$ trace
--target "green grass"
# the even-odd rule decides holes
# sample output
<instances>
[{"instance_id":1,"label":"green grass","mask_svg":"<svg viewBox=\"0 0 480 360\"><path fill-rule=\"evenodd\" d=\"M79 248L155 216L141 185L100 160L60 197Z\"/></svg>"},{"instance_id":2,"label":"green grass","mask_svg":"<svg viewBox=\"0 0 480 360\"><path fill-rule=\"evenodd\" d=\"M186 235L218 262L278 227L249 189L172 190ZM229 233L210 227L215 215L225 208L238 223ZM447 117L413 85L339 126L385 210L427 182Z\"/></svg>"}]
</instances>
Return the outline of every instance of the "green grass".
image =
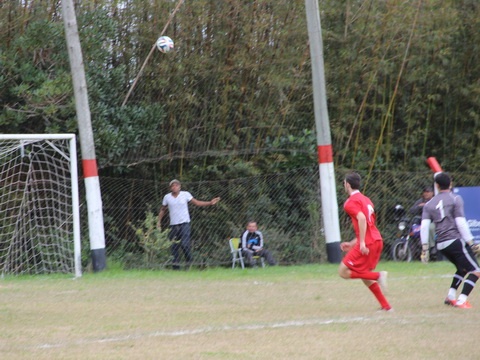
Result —
<instances>
[{"instance_id":1,"label":"green grass","mask_svg":"<svg viewBox=\"0 0 480 360\"><path fill-rule=\"evenodd\" d=\"M336 264L330 264L239 270L220 268L184 271L124 271L114 266L98 274L89 273L78 279L63 275L7 277L0 284L0 353L4 359L325 359L426 359L471 358L476 345L475 334L480 320L478 295L475 289L471 297L473 309L463 310L446 307L443 303L454 269L448 262L427 264L382 262L378 270L389 270L389 288L388 297L395 309L393 315L375 311L379 305L360 281L339 279Z\"/></svg>"}]
</instances>

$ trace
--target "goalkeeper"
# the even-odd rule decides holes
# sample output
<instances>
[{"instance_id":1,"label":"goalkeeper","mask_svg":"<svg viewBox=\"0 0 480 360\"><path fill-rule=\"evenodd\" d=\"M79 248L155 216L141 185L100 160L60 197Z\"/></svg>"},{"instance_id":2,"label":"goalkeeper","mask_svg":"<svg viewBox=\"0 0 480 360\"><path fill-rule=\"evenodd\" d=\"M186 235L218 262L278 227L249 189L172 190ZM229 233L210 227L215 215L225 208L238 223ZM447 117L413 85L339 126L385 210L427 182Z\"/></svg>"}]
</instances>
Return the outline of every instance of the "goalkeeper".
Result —
<instances>
[{"instance_id":1,"label":"goalkeeper","mask_svg":"<svg viewBox=\"0 0 480 360\"><path fill-rule=\"evenodd\" d=\"M428 243L429 233L429 227L432 221L435 225L436 241L436 246L443 256L455 265L457 270L453 277L451 285L444 303L459 308L467 309L472 307L467 299L474 287L480 275L480 268L472 248L473 244L473 238L464 214L464 205L462 197L451 192L451 177L446 173L438 173L435 177L435 183L438 193L423 207L421 227L422 255L422 261L426 263L429 258L429 247ZM463 287L458 299L456 297L457 291L463 281Z\"/></svg>"}]
</instances>

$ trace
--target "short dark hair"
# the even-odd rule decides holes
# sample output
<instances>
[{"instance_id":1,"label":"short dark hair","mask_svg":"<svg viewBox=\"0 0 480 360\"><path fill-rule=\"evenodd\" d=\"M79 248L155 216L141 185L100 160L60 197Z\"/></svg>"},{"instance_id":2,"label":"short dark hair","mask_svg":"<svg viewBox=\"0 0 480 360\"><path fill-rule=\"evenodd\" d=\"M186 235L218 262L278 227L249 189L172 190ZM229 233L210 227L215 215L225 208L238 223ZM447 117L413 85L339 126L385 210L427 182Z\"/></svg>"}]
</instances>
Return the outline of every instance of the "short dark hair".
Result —
<instances>
[{"instance_id":1,"label":"short dark hair","mask_svg":"<svg viewBox=\"0 0 480 360\"><path fill-rule=\"evenodd\" d=\"M440 190L446 190L450 188L451 180L449 174L442 172L435 175L435 181L439 186Z\"/></svg>"},{"instance_id":2,"label":"short dark hair","mask_svg":"<svg viewBox=\"0 0 480 360\"><path fill-rule=\"evenodd\" d=\"M433 187L429 186L426 186L423 188L423 192L433 192Z\"/></svg>"},{"instance_id":3,"label":"short dark hair","mask_svg":"<svg viewBox=\"0 0 480 360\"><path fill-rule=\"evenodd\" d=\"M350 185L352 189L356 190L360 189L361 180L361 176L358 173L354 172L350 172L352 173L348 173L345 177L345 181Z\"/></svg>"},{"instance_id":4,"label":"short dark hair","mask_svg":"<svg viewBox=\"0 0 480 360\"><path fill-rule=\"evenodd\" d=\"M173 186L171 185L176 184L181 185L180 181L176 179L174 179L170 181L169 186Z\"/></svg>"}]
</instances>

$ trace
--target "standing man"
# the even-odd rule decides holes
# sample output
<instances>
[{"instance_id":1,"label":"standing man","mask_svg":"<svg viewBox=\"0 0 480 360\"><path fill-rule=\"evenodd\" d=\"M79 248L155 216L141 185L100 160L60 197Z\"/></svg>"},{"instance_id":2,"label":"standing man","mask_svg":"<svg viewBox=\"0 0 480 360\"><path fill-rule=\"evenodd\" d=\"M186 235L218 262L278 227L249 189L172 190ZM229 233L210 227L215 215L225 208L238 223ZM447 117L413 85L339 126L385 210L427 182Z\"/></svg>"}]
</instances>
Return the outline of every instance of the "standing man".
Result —
<instances>
[{"instance_id":1,"label":"standing man","mask_svg":"<svg viewBox=\"0 0 480 360\"><path fill-rule=\"evenodd\" d=\"M436 246L443 256L455 265L457 271L454 276L444 304L465 309L472 308L467 299L474 287L480 275L480 268L473 251L471 247L473 244L473 236L466 221L464 213L464 205L462 197L451 192L451 177L446 173L438 173L435 177L435 182L438 192L424 207L422 215L421 230L422 252L422 261L427 262L429 257L428 233L431 222L435 223L436 242ZM464 283L461 293L456 300L456 292L462 282Z\"/></svg>"},{"instance_id":2,"label":"standing man","mask_svg":"<svg viewBox=\"0 0 480 360\"><path fill-rule=\"evenodd\" d=\"M192 261L190 239L190 218L188 206L189 201L199 207L214 205L220 200L219 196L209 201L202 201L195 199L188 191L181 191L181 184L179 180L174 179L169 184L171 192L164 196L158 219L158 228L161 229L161 222L168 208L170 216L170 227L169 240L176 240L172 245L173 265L173 269L179 269L179 252L181 248L188 264Z\"/></svg>"},{"instance_id":3,"label":"standing man","mask_svg":"<svg viewBox=\"0 0 480 360\"><path fill-rule=\"evenodd\" d=\"M409 211L411 215L417 218L418 216L418 222L415 221L415 224L420 224L421 220L423 209L426 203L432 199L434 195L433 187L427 186L423 188L422 196L412 206ZM438 256L435 245L435 225L432 221L429 228L429 249L431 257L437 259L435 260L440 260L441 256Z\"/></svg>"},{"instance_id":4,"label":"standing man","mask_svg":"<svg viewBox=\"0 0 480 360\"><path fill-rule=\"evenodd\" d=\"M256 262L253 256L259 256L265 258L269 265L275 265L275 261L272 256L270 252L264 248L264 243L263 234L258 230L257 221L249 221L247 224L246 231L242 234L241 241L242 254L244 254L251 266L256 266Z\"/></svg>"},{"instance_id":5,"label":"standing man","mask_svg":"<svg viewBox=\"0 0 480 360\"><path fill-rule=\"evenodd\" d=\"M379 261L383 247L383 240L381 235L375 224L376 216L374 210L374 206L370 199L360 192L361 177L358 173L352 172L347 174L344 180L344 189L349 196L344 205L344 210L351 218L356 238L348 242L343 242L340 246L342 251L347 252L339 267L339 276L345 279L361 279L363 282L374 295L381 306L381 310L388 311L393 310L383 293L386 289L387 271L373 272Z\"/></svg>"}]
</instances>

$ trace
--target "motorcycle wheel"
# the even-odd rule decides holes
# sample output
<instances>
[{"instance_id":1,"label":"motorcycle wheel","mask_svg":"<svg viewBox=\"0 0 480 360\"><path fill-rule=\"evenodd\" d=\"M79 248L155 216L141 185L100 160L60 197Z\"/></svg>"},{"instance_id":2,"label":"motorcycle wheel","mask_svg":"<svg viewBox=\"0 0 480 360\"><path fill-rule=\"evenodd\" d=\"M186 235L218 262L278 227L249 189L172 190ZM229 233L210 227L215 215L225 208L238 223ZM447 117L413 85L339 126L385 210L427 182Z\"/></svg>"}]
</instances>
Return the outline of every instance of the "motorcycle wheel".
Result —
<instances>
[{"instance_id":1,"label":"motorcycle wheel","mask_svg":"<svg viewBox=\"0 0 480 360\"><path fill-rule=\"evenodd\" d=\"M393 245L392 246L392 259L395 261L403 261L410 262L412 259L412 255L411 250L409 245L408 247L408 242L403 239L399 238L401 239L396 239Z\"/></svg>"}]
</instances>

